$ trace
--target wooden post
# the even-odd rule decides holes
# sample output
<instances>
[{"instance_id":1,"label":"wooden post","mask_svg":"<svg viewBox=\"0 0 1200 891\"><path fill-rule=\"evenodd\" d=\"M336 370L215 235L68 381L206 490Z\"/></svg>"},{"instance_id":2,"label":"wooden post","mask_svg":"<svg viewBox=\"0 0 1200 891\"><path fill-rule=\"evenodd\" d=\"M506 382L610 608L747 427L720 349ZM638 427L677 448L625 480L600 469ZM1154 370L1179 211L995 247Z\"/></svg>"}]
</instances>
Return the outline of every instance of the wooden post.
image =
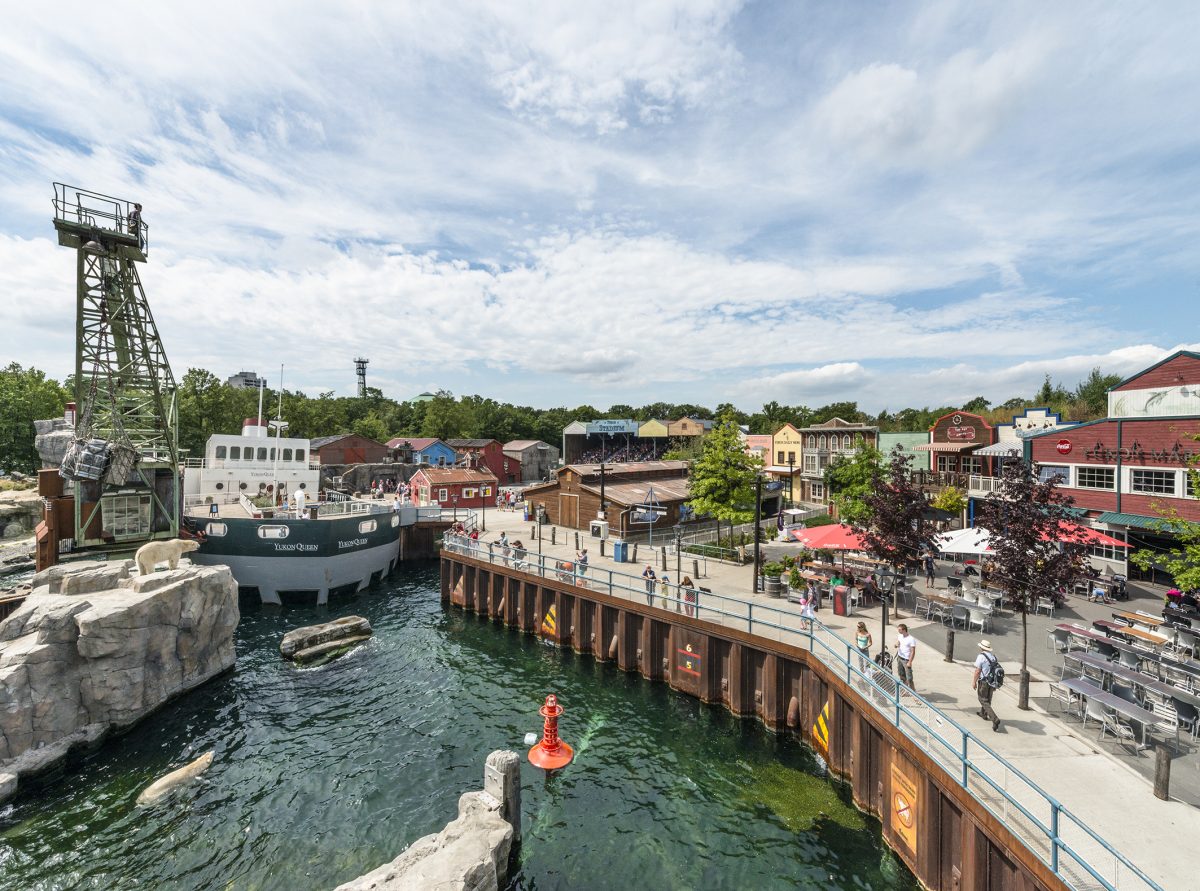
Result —
<instances>
[{"instance_id":1,"label":"wooden post","mask_svg":"<svg viewBox=\"0 0 1200 891\"><path fill-rule=\"evenodd\" d=\"M575 548L576 552L580 549L580 540L579 533L577 530L574 534Z\"/></svg>"},{"instance_id":2,"label":"wooden post","mask_svg":"<svg viewBox=\"0 0 1200 891\"><path fill-rule=\"evenodd\" d=\"M599 546L600 556L605 556L605 541L602 537L599 542Z\"/></svg>"},{"instance_id":3,"label":"wooden post","mask_svg":"<svg viewBox=\"0 0 1200 891\"><path fill-rule=\"evenodd\" d=\"M1169 800L1169 790L1171 759L1170 754L1164 745L1158 745L1156 749L1156 760L1153 793L1156 798L1164 801Z\"/></svg>"},{"instance_id":4,"label":"wooden post","mask_svg":"<svg viewBox=\"0 0 1200 891\"><path fill-rule=\"evenodd\" d=\"M668 559L666 549L662 547L661 552L661 559L662 569L665 573L668 569Z\"/></svg>"},{"instance_id":5,"label":"wooden post","mask_svg":"<svg viewBox=\"0 0 1200 891\"><path fill-rule=\"evenodd\" d=\"M692 559L693 567L693 572L692 579L698 579L701 577L699 571L699 566L698 559Z\"/></svg>"},{"instance_id":6,"label":"wooden post","mask_svg":"<svg viewBox=\"0 0 1200 891\"><path fill-rule=\"evenodd\" d=\"M944 661L949 662L954 662L954 656L955 632L953 628L947 628L946 633L945 654Z\"/></svg>"},{"instance_id":7,"label":"wooden post","mask_svg":"<svg viewBox=\"0 0 1200 891\"><path fill-rule=\"evenodd\" d=\"M635 542L633 545L632 558L632 562L636 564L638 561L637 552L638 544Z\"/></svg>"}]
</instances>

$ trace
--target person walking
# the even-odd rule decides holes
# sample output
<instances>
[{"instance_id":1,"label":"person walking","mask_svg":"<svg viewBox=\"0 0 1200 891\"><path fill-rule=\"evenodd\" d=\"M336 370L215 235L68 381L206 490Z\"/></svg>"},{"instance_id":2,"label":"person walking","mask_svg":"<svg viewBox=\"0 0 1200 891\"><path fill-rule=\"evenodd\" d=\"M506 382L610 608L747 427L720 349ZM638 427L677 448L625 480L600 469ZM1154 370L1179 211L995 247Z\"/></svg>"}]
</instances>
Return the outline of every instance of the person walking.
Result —
<instances>
[{"instance_id":1,"label":"person walking","mask_svg":"<svg viewBox=\"0 0 1200 891\"><path fill-rule=\"evenodd\" d=\"M645 582L646 593L648 605L653 605L656 575L652 565L648 563L643 571L642 576Z\"/></svg>"},{"instance_id":2,"label":"person walking","mask_svg":"<svg viewBox=\"0 0 1200 891\"><path fill-rule=\"evenodd\" d=\"M924 557L923 561L927 585L931 588L935 586L935 564L933 554L927 552Z\"/></svg>"},{"instance_id":3,"label":"person walking","mask_svg":"<svg viewBox=\"0 0 1200 891\"><path fill-rule=\"evenodd\" d=\"M804 621L803 626L805 630L812 631L812 621L815 617L815 599L805 593L801 595L801 616Z\"/></svg>"},{"instance_id":4,"label":"person walking","mask_svg":"<svg viewBox=\"0 0 1200 891\"><path fill-rule=\"evenodd\" d=\"M1003 682L1003 671L994 655L989 641L983 639L979 644L980 653L976 658L972 684L976 691L980 708L977 714L986 719L991 719L993 732L1000 730L1001 722L992 706L992 697L994 692Z\"/></svg>"},{"instance_id":5,"label":"person walking","mask_svg":"<svg viewBox=\"0 0 1200 891\"><path fill-rule=\"evenodd\" d=\"M917 642L915 638L909 634L907 624L901 624L897 626L898 638L895 646L897 650L896 671L899 681L915 691L913 671L913 664Z\"/></svg>"},{"instance_id":6,"label":"person walking","mask_svg":"<svg viewBox=\"0 0 1200 891\"><path fill-rule=\"evenodd\" d=\"M870 649L873 644L873 638L864 621L859 621L857 625L855 636L855 646L863 655L868 661L870 657Z\"/></svg>"}]
</instances>

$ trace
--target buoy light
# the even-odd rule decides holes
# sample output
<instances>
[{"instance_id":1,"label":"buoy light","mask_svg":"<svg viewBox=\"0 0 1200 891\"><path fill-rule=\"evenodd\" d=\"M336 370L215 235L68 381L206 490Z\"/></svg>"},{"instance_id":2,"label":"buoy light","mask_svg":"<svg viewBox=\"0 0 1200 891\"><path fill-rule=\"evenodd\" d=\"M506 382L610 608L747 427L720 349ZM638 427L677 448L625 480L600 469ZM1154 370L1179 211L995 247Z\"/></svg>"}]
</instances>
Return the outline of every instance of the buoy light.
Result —
<instances>
[{"instance_id":1,"label":"buoy light","mask_svg":"<svg viewBox=\"0 0 1200 891\"><path fill-rule=\"evenodd\" d=\"M558 737L558 720L565 710L558 703L556 695L551 694L546 697L545 704L538 710L544 719L543 738L530 749L528 756L530 763L547 770L552 770L564 767L572 761L573 749Z\"/></svg>"}]
</instances>

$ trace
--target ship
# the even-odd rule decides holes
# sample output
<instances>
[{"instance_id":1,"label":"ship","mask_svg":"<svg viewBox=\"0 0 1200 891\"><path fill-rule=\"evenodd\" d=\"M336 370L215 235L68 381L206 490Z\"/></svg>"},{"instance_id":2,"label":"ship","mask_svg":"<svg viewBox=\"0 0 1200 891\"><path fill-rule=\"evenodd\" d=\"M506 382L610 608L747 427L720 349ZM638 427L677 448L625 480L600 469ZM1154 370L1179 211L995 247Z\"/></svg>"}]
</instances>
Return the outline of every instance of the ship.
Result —
<instances>
[{"instance_id":1,"label":"ship","mask_svg":"<svg viewBox=\"0 0 1200 891\"><path fill-rule=\"evenodd\" d=\"M188 555L195 564L227 564L242 591L256 592L263 603L291 605L326 604L331 596L359 591L391 572L399 559L400 528L416 521L416 508L320 491L320 463L312 456L309 439L281 436L287 424L273 421L274 437L260 418L246 418L240 434L212 434L206 445L204 457L183 461L183 533L199 542L199 550Z\"/></svg>"}]
</instances>

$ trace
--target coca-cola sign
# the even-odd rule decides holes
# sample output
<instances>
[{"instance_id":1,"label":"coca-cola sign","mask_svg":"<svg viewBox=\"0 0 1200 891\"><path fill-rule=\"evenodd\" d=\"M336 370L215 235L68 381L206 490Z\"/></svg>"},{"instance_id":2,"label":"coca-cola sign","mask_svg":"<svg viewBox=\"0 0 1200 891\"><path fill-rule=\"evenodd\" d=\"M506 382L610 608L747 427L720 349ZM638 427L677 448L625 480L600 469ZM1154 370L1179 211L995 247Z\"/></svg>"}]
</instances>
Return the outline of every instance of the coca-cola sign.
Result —
<instances>
[{"instance_id":1,"label":"coca-cola sign","mask_svg":"<svg viewBox=\"0 0 1200 891\"><path fill-rule=\"evenodd\" d=\"M1057 441L1056 445L1056 450L1061 455L1068 455L1072 450L1072 443L1068 440L1065 439Z\"/></svg>"}]
</instances>

